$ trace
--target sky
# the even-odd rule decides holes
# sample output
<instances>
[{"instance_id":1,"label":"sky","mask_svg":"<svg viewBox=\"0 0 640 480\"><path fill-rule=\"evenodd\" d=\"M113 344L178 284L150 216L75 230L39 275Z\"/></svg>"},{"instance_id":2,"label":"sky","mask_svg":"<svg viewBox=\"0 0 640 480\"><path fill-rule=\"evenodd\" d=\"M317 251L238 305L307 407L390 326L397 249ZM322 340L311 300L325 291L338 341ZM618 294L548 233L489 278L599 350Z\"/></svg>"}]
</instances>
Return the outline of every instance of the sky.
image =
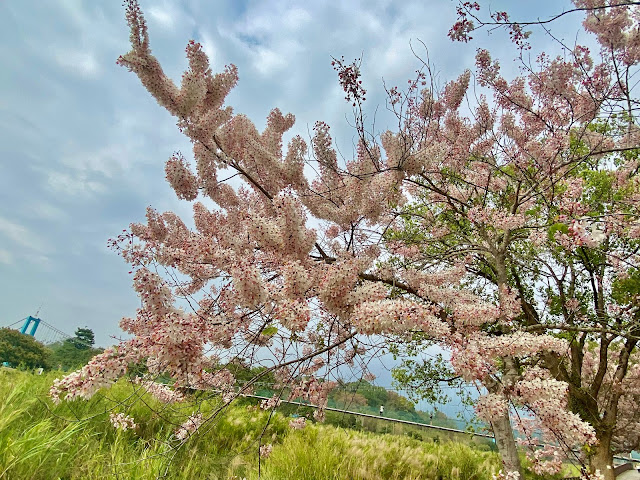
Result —
<instances>
[{"instance_id":1,"label":"sky","mask_svg":"<svg viewBox=\"0 0 640 480\"><path fill-rule=\"evenodd\" d=\"M120 0L0 0L0 317L0 326L9 325L37 312L44 321L71 335L78 326L92 328L99 346L109 346L122 334L117 324L123 316L133 316L140 303L132 288L128 265L106 245L109 238L117 236L133 222L143 221L147 206L177 212L189 225L192 209L188 202L178 200L164 179L164 163L176 150L191 156L190 142L177 130L174 119L144 90L136 76L114 62L129 49L129 34ZM393 127L392 117L386 111L384 84L403 86L421 64L412 51L424 58L428 55L442 83L456 77L466 68L473 69L476 47L490 48L508 71L518 72L511 60L516 53L503 32L479 32L471 44L452 43L445 35L455 19L455 2L448 0L367 1L231 0L140 0L148 24L151 47L167 74L177 82L186 68L185 47L190 38L201 42L215 72L233 62L239 69L240 82L226 101L238 113L247 114L261 130L269 112L274 106L297 116L292 133L308 138L315 121L327 121L343 156L352 156L355 132L349 125L352 113L330 64L332 57L344 56L347 61L361 57L368 118L380 132ZM542 18L570 7L568 1L511 2L504 0L490 3L494 10L508 9L516 19ZM580 26L580 15L573 15L551 26L554 34L572 43ZM541 32L534 32L536 48L554 50L553 41Z\"/></svg>"}]
</instances>

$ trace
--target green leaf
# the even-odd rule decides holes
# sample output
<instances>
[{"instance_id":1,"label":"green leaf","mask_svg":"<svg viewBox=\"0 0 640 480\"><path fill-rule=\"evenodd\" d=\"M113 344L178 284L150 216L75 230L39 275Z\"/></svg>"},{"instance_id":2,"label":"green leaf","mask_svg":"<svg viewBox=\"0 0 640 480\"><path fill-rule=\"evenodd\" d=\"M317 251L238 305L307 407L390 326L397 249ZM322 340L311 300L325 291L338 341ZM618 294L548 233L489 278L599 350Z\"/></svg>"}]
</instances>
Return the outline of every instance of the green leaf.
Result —
<instances>
[{"instance_id":1,"label":"green leaf","mask_svg":"<svg viewBox=\"0 0 640 480\"><path fill-rule=\"evenodd\" d=\"M273 335L277 334L278 330L278 328L274 326L271 326L266 328L262 331L262 335L269 337L273 336Z\"/></svg>"}]
</instances>

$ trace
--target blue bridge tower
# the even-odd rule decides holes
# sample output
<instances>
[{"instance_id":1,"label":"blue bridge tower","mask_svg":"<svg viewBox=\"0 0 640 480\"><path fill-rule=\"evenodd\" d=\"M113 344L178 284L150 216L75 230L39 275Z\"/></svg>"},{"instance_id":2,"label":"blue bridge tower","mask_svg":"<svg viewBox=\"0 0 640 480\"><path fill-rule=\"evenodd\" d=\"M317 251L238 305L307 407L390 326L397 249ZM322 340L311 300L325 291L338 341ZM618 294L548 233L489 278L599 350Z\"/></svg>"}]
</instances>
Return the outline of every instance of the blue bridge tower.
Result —
<instances>
[{"instance_id":1,"label":"blue bridge tower","mask_svg":"<svg viewBox=\"0 0 640 480\"><path fill-rule=\"evenodd\" d=\"M26 334L30 324L33 322L33 324L28 334L28 335L33 336L35 336L35 333L41 321L41 319L33 317L34 316L28 316L25 320L25 322L20 330L21 334Z\"/></svg>"}]
</instances>

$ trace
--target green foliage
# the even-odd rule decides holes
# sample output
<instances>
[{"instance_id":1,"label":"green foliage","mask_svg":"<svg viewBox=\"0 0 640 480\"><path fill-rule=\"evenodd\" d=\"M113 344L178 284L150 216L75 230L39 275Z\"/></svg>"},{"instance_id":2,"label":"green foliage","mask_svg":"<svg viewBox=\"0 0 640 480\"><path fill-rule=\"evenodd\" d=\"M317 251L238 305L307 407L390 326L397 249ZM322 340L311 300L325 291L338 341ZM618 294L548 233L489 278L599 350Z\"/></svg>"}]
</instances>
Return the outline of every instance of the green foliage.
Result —
<instances>
[{"instance_id":1,"label":"green foliage","mask_svg":"<svg viewBox=\"0 0 640 480\"><path fill-rule=\"evenodd\" d=\"M612 289L612 296L619 304L623 305L628 304L640 298L640 270L636 269L630 271L629 276L622 278L618 278L613 282Z\"/></svg>"},{"instance_id":2,"label":"green foliage","mask_svg":"<svg viewBox=\"0 0 640 480\"><path fill-rule=\"evenodd\" d=\"M405 389L410 392L411 399L415 401L425 400L431 403L446 403L449 397L443 393L441 386L443 383L460 386L461 382L454 374L449 362L443 358L442 354L438 354L431 358L424 359L419 362L411 358L403 360L401 364L392 370L392 375L395 387Z\"/></svg>"},{"instance_id":3,"label":"green foliage","mask_svg":"<svg viewBox=\"0 0 640 480\"><path fill-rule=\"evenodd\" d=\"M241 359L238 358L223 366L231 372L238 383L243 384L252 380L255 378L259 377L259 385L264 384L273 385L275 382L275 378L272 372L265 373L267 367L251 367L245 364Z\"/></svg>"},{"instance_id":4,"label":"green foliage","mask_svg":"<svg viewBox=\"0 0 640 480\"><path fill-rule=\"evenodd\" d=\"M77 328L75 332L75 337L73 340L75 344L77 349L90 349L95 343L95 338L94 333L91 329L85 328Z\"/></svg>"},{"instance_id":5,"label":"green foliage","mask_svg":"<svg viewBox=\"0 0 640 480\"><path fill-rule=\"evenodd\" d=\"M554 223L549 227L547 231L548 239L551 243L554 239L556 234L556 232L558 232L562 234L568 234L568 227L566 224L562 223Z\"/></svg>"},{"instance_id":6,"label":"green foliage","mask_svg":"<svg viewBox=\"0 0 640 480\"><path fill-rule=\"evenodd\" d=\"M266 337L271 337L276 334L277 334L278 330L279 329L275 326L270 326L268 327L263 329L261 333L263 335Z\"/></svg>"},{"instance_id":7,"label":"green foliage","mask_svg":"<svg viewBox=\"0 0 640 480\"><path fill-rule=\"evenodd\" d=\"M415 412L415 406L413 402L395 392L388 390L383 387L374 385L363 380L358 382L347 383L340 388L332 392L330 398L338 404L338 400L346 404L351 403L355 405L360 403L359 399L364 399L367 405L377 411L382 404L385 408L385 412L393 411L406 412Z\"/></svg>"},{"instance_id":8,"label":"green foliage","mask_svg":"<svg viewBox=\"0 0 640 480\"><path fill-rule=\"evenodd\" d=\"M71 341L64 341L62 342L58 342L49 346L51 353L50 360L51 364L58 369L66 371L78 369L86 364L97 354L102 353L102 349L79 347Z\"/></svg>"},{"instance_id":9,"label":"green foliage","mask_svg":"<svg viewBox=\"0 0 640 480\"><path fill-rule=\"evenodd\" d=\"M49 346L51 353L50 360L52 365L60 370L74 370L85 365L96 355L103 352L103 349L97 348L93 348L94 342L94 334L92 330L87 328L78 328L75 333L75 337L67 339L63 341L55 343Z\"/></svg>"},{"instance_id":10,"label":"green foliage","mask_svg":"<svg viewBox=\"0 0 640 480\"><path fill-rule=\"evenodd\" d=\"M33 337L29 335L20 333L19 331L7 328L0 328L0 363L7 363L14 367L22 366L28 368L36 368L40 367L46 369L50 368L49 353L44 345L39 342Z\"/></svg>"}]
</instances>

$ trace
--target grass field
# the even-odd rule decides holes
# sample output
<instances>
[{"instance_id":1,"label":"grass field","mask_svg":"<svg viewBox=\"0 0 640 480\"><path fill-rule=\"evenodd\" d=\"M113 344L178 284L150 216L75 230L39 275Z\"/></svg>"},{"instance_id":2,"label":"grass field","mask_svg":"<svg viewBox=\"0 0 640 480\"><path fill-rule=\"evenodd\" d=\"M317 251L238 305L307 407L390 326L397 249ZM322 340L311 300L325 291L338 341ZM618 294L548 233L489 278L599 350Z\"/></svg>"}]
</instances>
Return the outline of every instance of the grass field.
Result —
<instances>
[{"instance_id":1,"label":"grass field","mask_svg":"<svg viewBox=\"0 0 640 480\"><path fill-rule=\"evenodd\" d=\"M0 478L12 480L91 479L244 479L296 480L355 479L490 479L499 469L500 462L496 453L477 449L460 442L420 440L403 435L377 434L312 423L302 430L289 429L289 417L260 410L247 403L235 404L208 422L181 447L173 435L176 429L196 407L206 416L215 410L218 404L215 398L195 400L169 406L159 403L148 395L138 396L133 386L123 381L97 395L90 401L77 401L53 405L47 397L48 388L59 373L54 372L40 376L3 367L0 371ZM139 426L135 431L116 430L109 422L109 412L121 412L133 416ZM273 449L268 458L259 459L259 444L273 444Z\"/></svg>"}]
</instances>

